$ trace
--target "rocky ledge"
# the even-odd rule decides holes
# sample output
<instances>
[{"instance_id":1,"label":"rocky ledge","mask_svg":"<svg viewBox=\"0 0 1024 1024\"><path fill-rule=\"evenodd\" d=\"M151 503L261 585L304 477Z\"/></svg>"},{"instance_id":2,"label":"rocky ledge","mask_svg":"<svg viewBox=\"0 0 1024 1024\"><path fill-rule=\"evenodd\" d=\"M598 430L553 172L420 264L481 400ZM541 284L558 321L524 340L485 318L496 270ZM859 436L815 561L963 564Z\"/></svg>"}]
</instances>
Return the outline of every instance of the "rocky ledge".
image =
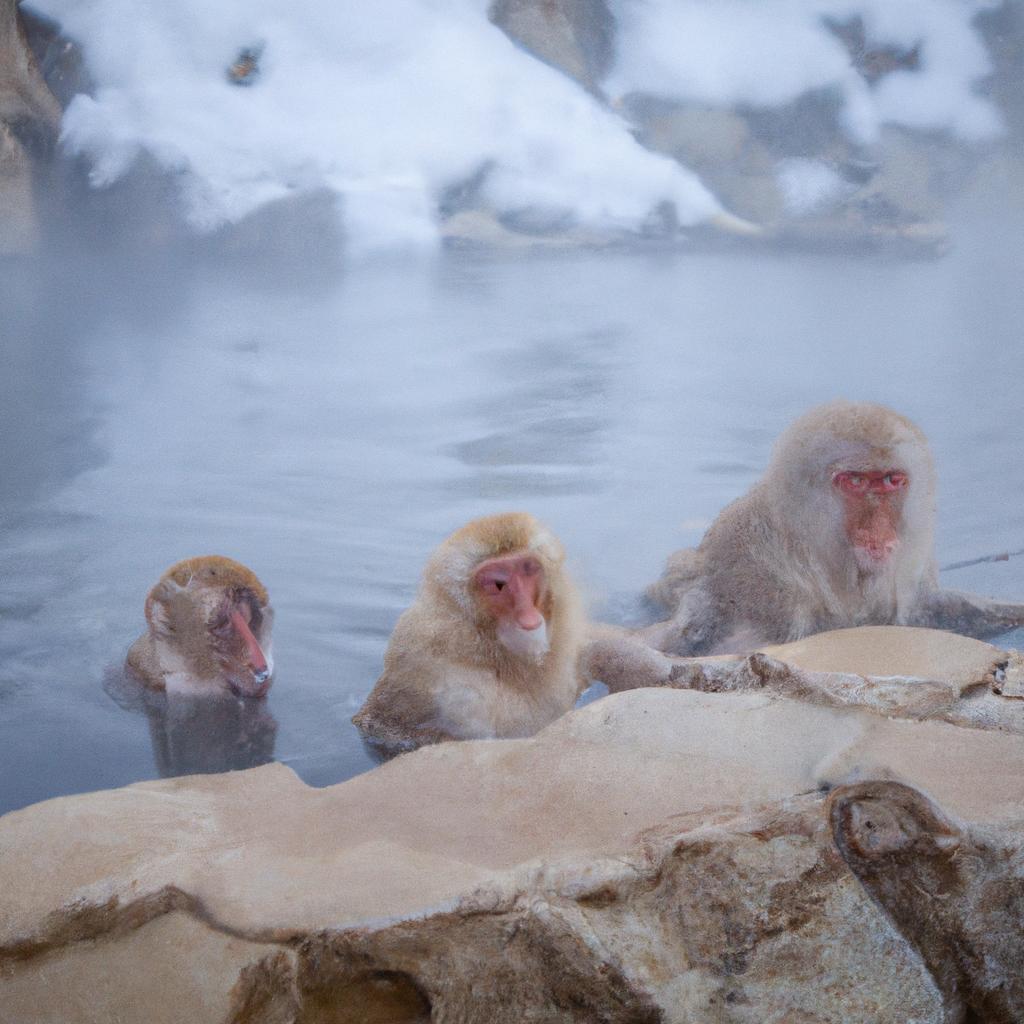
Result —
<instances>
[{"instance_id":1,"label":"rocky ledge","mask_svg":"<svg viewBox=\"0 0 1024 1024\"><path fill-rule=\"evenodd\" d=\"M891 717L872 707L794 699L764 686L757 693L641 688L606 697L561 719L533 739L445 744L411 753L339 786L312 790L281 764L217 776L198 776L49 801L0 818L0 1022L11 1024L126 1021L294 1024L433 1021L544 1022L899 1022L1016 1021L1024 1019L1024 744L1016 733L924 716ZM980 679L973 642L942 638L947 677L933 664L923 683L888 672L887 649L903 658L917 631L852 632L830 642L834 660L811 644L787 655L824 686L842 662L855 679L887 678L890 692L946 682L963 700ZM1000 685L998 656L983 678ZM766 662L785 665L780 648Z\"/></svg>"}]
</instances>

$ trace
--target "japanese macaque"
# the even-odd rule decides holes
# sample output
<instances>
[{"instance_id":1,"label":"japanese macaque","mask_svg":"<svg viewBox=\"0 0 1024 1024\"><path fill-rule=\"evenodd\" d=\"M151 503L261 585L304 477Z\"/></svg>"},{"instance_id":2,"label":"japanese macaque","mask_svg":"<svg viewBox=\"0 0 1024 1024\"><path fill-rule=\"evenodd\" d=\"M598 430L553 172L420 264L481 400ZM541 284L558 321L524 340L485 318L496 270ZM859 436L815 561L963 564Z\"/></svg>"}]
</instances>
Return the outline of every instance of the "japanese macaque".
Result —
<instances>
[{"instance_id":1,"label":"japanese macaque","mask_svg":"<svg viewBox=\"0 0 1024 1024\"><path fill-rule=\"evenodd\" d=\"M820 631L862 625L916 625L943 628L977 637L991 636L1024 623L1024 604L1006 604L939 588L933 552L935 473L926 437L911 421L880 405L837 401L809 411L780 437L764 477L718 516L698 547L673 553L662 578L648 590L648 597L671 612L671 620L649 627L642 635L660 651L684 655L745 652L766 644L791 641Z\"/></svg>"},{"instance_id":2,"label":"japanese macaque","mask_svg":"<svg viewBox=\"0 0 1024 1024\"><path fill-rule=\"evenodd\" d=\"M146 597L145 612L149 630L132 645L127 656L127 669L150 687L181 693L232 693L238 696L261 697L269 690L273 668L271 653L272 611L265 588L253 572L240 563L221 556L203 556L182 561L168 569Z\"/></svg>"},{"instance_id":3,"label":"japanese macaque","mask_svg":"<svg viewBox=\"0 0 1024 1024\"><path fill-rule=\"evenodd\" d=\"M372 744L387 755L441 740L529 736L571 708L584 685L576 664L585 626L579 598L563 567L564 553L556 537L528 513L508 513L475 520L448 537L429 559L415 603L399 618L384 656L384 672L353 721Z\"/></svg>"}]
</instances>

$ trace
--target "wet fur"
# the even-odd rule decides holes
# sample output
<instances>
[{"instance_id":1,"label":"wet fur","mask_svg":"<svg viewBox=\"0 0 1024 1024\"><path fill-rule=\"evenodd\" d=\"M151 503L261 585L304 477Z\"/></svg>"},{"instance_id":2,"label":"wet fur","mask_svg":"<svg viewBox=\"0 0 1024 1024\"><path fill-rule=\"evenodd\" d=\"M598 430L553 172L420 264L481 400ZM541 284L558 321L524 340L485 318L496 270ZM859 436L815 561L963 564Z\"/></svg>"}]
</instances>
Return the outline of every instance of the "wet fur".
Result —
<instances>
[{"instance_id":1,"label":"wet fur","mask_svg":"<svg viewBox=\"0 0 1024 1024\"><path fill-rule=\"evenodd\" d=\"M242 564L222 556L201 556L176 563L164 573L148 594L144 605L148 631L133 643L127 655L126 666L133 675L149 687L198 693L228 689L221 679L222 671L208 629L209 620L228 592L249 603L253 617L250 625L269 662L272 615L266 589L253 572Z\"/></svg>"},{"instance_id":2,"label":"wet fur","mask_svg":"<svg viewBox=\"0 0 1024 1024\"><path fill-rule=\"evenodd\" d=\"M925 435L912 422L881 405L837 401L814 409L791 426L778 441L766 474L749 492L722 511L697 548L673 553L662 578L648 590L648 597L671 612L671 619L648 628L643 635L660 650L685 655L745 651L764 644L785 642L825 630L871 624L913 624L949 628L955 624L971 635L993 635L1024 620L1024 608L939 590L934 555L935 471ZM859 569L844 531L841 499L831 484L832 474L840 470L883 471L896 468L907 471L911 482L902 503L898 531L901 544L879 572L865 573Z\"/></svg>"},{"instance_id":3,"label":"wet fur","mask_svg":"<svg viewBox=\"0 0 1024 1024\"><path fill-rule=\"evenodd\" d=\"M583 628L582 610L575 589L563 570L564 553L557 539L533 517L522 512L477 519L450 536L429 558L416 602L399 618L385 654L384 671L364 705L353 720L364 736L389 753L440 740L529 736L572 707L584 684L576 665ZM529 551L542 563L547 588L539 609L547 622L549 651L540 659L516 657L498 642L495 626L473 598L471 580L475 567L488 558Z\"/></svg>"}]
</instances>

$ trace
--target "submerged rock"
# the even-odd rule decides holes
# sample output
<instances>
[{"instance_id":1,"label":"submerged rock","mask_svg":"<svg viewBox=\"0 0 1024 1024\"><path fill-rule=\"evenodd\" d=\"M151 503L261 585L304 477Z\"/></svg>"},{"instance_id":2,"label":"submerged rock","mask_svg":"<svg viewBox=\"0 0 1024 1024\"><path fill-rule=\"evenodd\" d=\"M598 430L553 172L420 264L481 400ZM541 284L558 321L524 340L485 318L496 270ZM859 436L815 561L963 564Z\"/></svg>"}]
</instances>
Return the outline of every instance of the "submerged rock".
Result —
<instances>
[{"instance_id":1,"label":"submerged rock","mask_svg":"<svg viewBox=\"0 0 1024 1024\"><path fill-rule=\"evenodd\" d=\"M920 954L862 869L835 842L824 790L835 784L885 777L918 788L995 849L1019 845L1024 822L1020 785L1024 753L1018 738L943 723L893 720L860 709L823 707L760 694L643 689L610 696L567 716L529 740L450 743L422 749L348 782L316 791L279 764L229 774L144 783L109 792L53 800L0 818L0 1021L293 1022L472 1020L496 1021L890 1022L952 1020L949 995L929 952ZM1011 905L985 918L986 942L997 943L1020 922ZM988 886L1001 871L996 858L978 876ZM979 899L966 866L958 886Z\"/></svg>"}]
</instances>

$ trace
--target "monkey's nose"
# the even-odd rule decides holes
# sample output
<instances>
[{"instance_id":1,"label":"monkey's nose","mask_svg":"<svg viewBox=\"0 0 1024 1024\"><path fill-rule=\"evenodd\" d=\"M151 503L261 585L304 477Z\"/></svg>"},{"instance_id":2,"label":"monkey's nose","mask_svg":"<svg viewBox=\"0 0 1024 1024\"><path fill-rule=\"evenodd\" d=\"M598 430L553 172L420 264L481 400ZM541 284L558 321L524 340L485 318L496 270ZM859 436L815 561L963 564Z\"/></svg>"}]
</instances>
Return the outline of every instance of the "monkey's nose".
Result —
<instances>
[{"instance_id":1,"label":"monkey's nose","mask_svg":"<svg viewBox=\"0 0 1024 1024\"><path fill-rule=\"evenodd\" d=\"M256 685L260 686L267 681L270 675L269 669L265 667L257 671L253 671L253 680Z\"/></svg>"}]
</instances>

